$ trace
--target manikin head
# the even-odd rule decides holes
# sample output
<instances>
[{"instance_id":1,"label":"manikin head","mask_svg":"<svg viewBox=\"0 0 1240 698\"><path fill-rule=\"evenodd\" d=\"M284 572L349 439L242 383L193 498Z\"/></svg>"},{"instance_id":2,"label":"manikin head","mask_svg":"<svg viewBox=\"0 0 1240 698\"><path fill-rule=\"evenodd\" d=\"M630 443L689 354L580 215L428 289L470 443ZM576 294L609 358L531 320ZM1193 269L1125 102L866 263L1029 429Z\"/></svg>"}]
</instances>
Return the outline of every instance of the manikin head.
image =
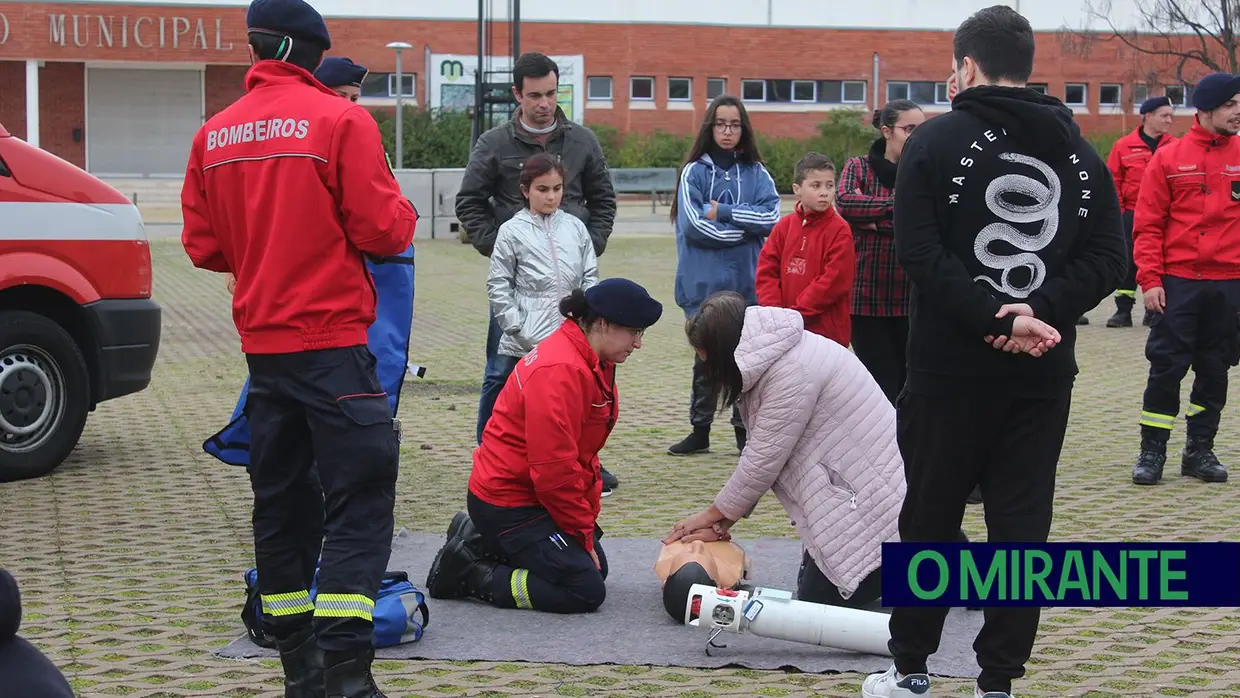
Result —
<instances>
[{"instance_id":1,"label":"manikin head","mask_svg":"<svg viewBox=\"0 0 1240 698\"><path fill-rule=\"evenodd\" d=\"M312 7L303 0L254 0L247 11L248 52L252 64L261 60L276 60L295 65L309 72L314 72L322 61L323 55L331 46L330 36L322 16Z\"/></svg>"},{"instance_id":2,"label":"manikin head","mask_svg":"<svg viewBox=\"0 0 1240 698\"><path fill-rule=\"evenodd\" d=\"M978 11L964 21L955 32L953 43L953 68L958 89L962 91L982 85L997 85L1023 88L1032 73L1035 53L1034 33L1027 19L1008 6L996 5Z\"/></svg>"},{"instance_id":3,"label":"manikin head","mask_svg":"<svg viewBox=\"0 0 1240 698\"><path fill-rule=\"evenodd\" d=\"M554 214L559 207L563 196L565 170L556 156L546 152L540 152L529 158L524 165L520 178L520 190L527 201L528 207L534 213L545 215Z\"/></svg>"},{"instance_id":4,"label":"manikin head","mask_svg":"<svg viewBox=\"0 0 1240 698\"><path fill-rule=\"evenodd\" d=\"M1197 110L1197 120L1204 129L1213 133L1225 136L1233 136L1240 132L1240 76L1222 73L1214 73L1203 78L1194 89L1193 105Z\"/></svg>"},{"instance_id":5,"label":"manikin head","mask_svg":"<svg viewBox=\"0 0 1240 698\"><path fill-rule=\"evenodd\" d=\"M520 56L514 64L512 72L513 86L513 94L519 105L522 120L529 126L539 129L547 128L555 123L558 106L558 90L559 70L556 63L542 53L527 53Z\"/></svg>"},{"instance_id":6,"label":"manikin head","mask_svg":"<svg viewBox=\"0 0 1240 698\"><path fill-rule=\"evenodd\" d=\"M1174 118L1174 111L1170 99L1165 96L1149 98L1143 102L1140 108L1143 130L1150 137L1158 138L1171 132Z\"/></svg>"},{"instance_id":7,"label":"manikin head","mask_svg":"<svg viewBox=\"0 0 1240 698\"><path fill-rule=\"evenodd\" d=\"M661 317L662 305L651 297L643 287L627 279L609 278L584 291L577 289L561 300L559 308L562 315L575 321L582 329L590 345L600 360L617 364L622 363L635 351L641 348L644 331Z\"/></svg>"},{"instance_id":8,"label":"manikin head","mask_svg":"<svg viewBox=\"0 0 1240 698\"><path fill-rule=\"evenodd\" d=\"M664 546L655 565L655 573L663 582L662 596L665 609L669 616L679 623L684 623L690 590L694 584L701 584L714 587L732 589L748 576L749 561L741 547L730 541L705 542L697 541L686 543L677 541Z\"/></svg>"}]
</instances>

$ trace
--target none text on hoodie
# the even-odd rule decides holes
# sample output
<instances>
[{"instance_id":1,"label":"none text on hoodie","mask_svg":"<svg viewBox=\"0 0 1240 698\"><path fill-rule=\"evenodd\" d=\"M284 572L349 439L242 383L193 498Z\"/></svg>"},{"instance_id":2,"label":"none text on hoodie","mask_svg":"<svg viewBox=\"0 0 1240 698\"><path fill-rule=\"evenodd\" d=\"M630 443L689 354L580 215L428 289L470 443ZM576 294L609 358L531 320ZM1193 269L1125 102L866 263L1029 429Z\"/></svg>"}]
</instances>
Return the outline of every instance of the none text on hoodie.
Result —
<instances>
[{"instance_id":1,"label":"none text on hoodie","mask_svg":"<svg viewBox=\"0 0 1240 698\"><path fill-rule=\"evenodd\" d=\"M908 389L935 394L1001 390L1009 396L1050 397L1070 389L1077 370L1074 353L1075 321L1118 287L1126 271L1127 252L1116 188L1106 164L1081 136L1069 110L1057 99L1026 88L981 86L959 94L950 113L927 121L906 143L897 178L895 210L896 253L915 286L910 336ZM1035 316L1058 329L1063 341L1043 357L1003 353L983 341L985 335L1010 335L1013 317L995 318L1002 304L1029 304Z\"/></svg>"}]
</instances>

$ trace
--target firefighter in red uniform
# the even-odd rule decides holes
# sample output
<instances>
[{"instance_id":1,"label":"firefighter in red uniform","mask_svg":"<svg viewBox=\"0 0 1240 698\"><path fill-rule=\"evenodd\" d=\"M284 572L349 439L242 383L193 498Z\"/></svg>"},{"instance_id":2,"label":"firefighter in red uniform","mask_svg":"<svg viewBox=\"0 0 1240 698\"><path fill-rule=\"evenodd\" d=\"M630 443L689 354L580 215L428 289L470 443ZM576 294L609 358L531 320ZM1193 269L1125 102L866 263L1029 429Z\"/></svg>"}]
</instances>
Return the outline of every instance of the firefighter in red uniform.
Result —
<instances>
[{"instance_id":1,"label":"firefighter in red uniform","mask_svg":"<svg viewBox=\"0 0 1240 698\"><path fill-rule=\"evenodd\" d=\"M1192 95L1197 118L1190 131L1178 140L1160 147L1149 161L1136 211L1134 254L1146 308L1160 315L1153 318L1146 348L1150 370L1141 413L1141 450L1132 476L1135 484L1152 485L1160 480L1166 458L1166 445L1180 408L1180 384L1191 366L1195 375L1186 411L1187 443L1182 456L1181 473L1208 482L1225 482L1229 474L1213 453L1213 443L1226 400L1229 368L1240 362L1240 137L1240 76L1216 73L1203 78Z\"/></svg>"},{"instance_id":2,"label":"firefighter in red uniform","mask_svg":"<svg viewBox=\"0 0 1240 698\"><path fill-rule=\"evenodd\" d=\"M322 16L302 0L254 0L246 17L252 65L245 78L246 95L207 121L193 140L182 195L184 248L196 267L236 276L233 315L251 376L247 412L252 429L250 478L254 494L253 527L265 632L277 642L285 674L286 697L382 697L372 679L374 599L389 561L400 438L366 342L368 329L375 320L376 295L364 258L398 255L410 247L417 216L390 172L376 121L364 108L340 98L311 75L332 43ZM321 567L313 603L309 594L317 563Z\"/></svg>"},{"instance_id":3,"label":"firefighter in red uniform","mask_svg":"<svg viewBox=\"0 0 1240 698\"><path fill-rule=\"evenodd\" d=\"M1174 140L1170 133L1173 123L1173 109L1169 97L1162 96L1147 99L1140 107L1142 122L1138 128L1117 140L1113 146L1108 159L1108 165L1118 190L1129 249L1129 270L1125 281L1115 292L1116 313L1105 323L1110 328L1133 326L1132 312L1136 296L1136 268L1132 255L1134 217L1143 176L1151 157L1158 148ZM1153 316L1147 308L1142 323L1148 327Z\"/></svg>"},{"instance_id":4,"label":"firefighter in red uniform","mask_svg":"<svg viewBox=\"0 0 1240 698\"><path fill-rule=\"evenodd\" d=\"M659 319L663 309L642 287L626 279L612 278L562 299L559 311L567 318L560 328L522 359L504 385L475 456L467 494L468 515L458 512L448 530L448 541L433 561L426 585L432 599L472 596L501 608L533 609L555 613L581 613L593 611L604 602L607 564L599 539L603 533L597 525L603 483L598 456L618 418L615 367L641 346L642 333Z\"/></svg>"}]
</instances>

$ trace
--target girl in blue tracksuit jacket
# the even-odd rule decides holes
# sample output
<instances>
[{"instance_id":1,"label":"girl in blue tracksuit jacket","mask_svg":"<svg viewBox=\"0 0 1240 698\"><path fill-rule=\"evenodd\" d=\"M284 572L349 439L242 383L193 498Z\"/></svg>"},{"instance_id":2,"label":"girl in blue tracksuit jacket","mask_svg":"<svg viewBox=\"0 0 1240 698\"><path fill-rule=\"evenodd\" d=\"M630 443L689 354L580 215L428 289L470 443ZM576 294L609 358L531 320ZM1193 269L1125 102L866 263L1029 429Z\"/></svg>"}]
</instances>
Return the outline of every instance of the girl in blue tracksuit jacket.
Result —
<instances>
[{"instance_id":1,"label":"girl in blue tracksuit jacket","mask_svg":"<svg viewBox=\"0 0 1240 698\"><path fill-rule=\"evenodd\" d=\"M748 115L740 99L725 94L713 101L706 113L697 138L681 172L672 212L677 238L678 262L675 283L675 300L688 318L696 314L703 301L718 291L735 291L756 305L756 271L759 254L767 236L780 218L780 198L773 179L762 162ZM710 430L717 407L717 395L708 386L700 359L695 361L691 405L692 434L668 450L674 456L708 451ZM734 409L732 418L738 449L743 449L745 434L738 412Z\"/></svg>"}]
</instances>

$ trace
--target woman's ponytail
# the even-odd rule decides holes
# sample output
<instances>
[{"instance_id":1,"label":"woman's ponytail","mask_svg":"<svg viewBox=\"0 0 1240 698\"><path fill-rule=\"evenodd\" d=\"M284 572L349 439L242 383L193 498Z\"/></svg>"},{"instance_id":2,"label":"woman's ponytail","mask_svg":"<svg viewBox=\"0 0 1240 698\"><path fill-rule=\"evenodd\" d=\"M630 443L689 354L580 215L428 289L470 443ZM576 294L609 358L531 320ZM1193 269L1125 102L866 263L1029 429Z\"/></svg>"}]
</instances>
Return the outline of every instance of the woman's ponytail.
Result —
<instances>
[{"instance_id":1,"label":"woman's ponytail","mask_svg":"<svg viewBox=\"0 0 1240 698\"><path fill-rule=\"evenodd\" d=\"M590 319L590 310L583 290L579 288L573 290L569 295L562 298L559 304L559 310L562 316L582 322Z\"/></svg>"}]
</instances>

